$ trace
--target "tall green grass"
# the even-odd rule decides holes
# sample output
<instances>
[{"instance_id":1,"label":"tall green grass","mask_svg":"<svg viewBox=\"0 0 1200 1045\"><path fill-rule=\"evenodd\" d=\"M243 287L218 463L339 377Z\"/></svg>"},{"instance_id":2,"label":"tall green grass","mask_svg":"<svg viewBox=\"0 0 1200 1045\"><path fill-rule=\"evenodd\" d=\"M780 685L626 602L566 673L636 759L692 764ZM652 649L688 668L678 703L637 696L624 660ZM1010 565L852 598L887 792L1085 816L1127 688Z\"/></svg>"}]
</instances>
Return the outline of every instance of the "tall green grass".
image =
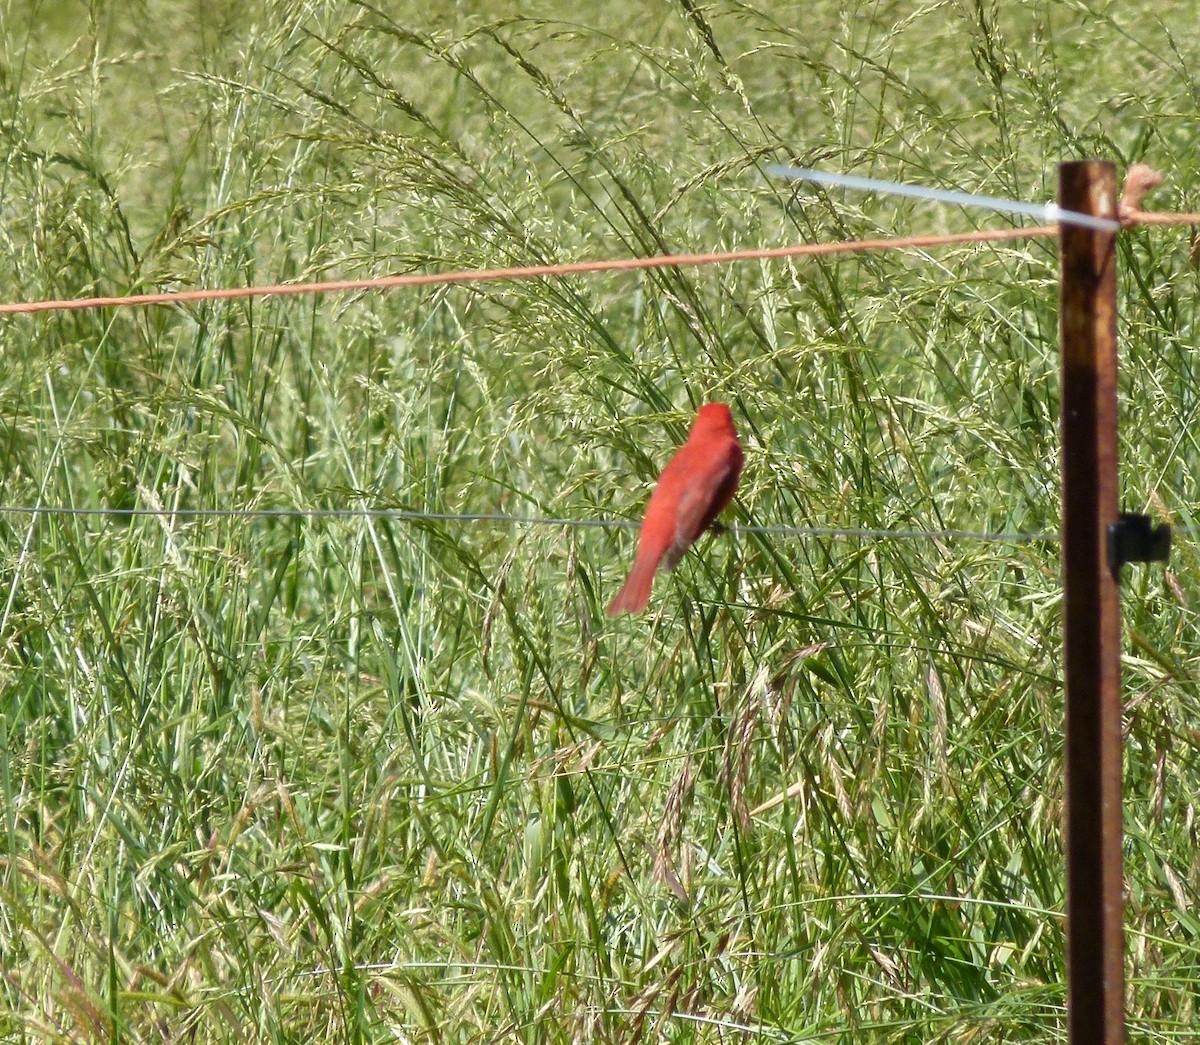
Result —
<instances>
[{"instance_id":1,"label":"tall green grass","mask_svg":"<svg viewBox=\"0 0 1200 1045\"><path fill-rule=\"evenodd\" d=\"M649 616L610 622L602 613L633 552L629 530L380 519L0 516L0 993L0 1037L13 1041L1065 1041L1059 587L1057 544L759 534L707 538L657 587ZM1152 163L1168 176L1153 205L1195 210L1198 33L1188 12L1149 5L617 3L604 7L363 3L59 6L7 0L0 6L0 287L8 300L534 263L1000 225L1002 217L776 184L761 169L778 160L1028 199L1052 198L1056 162L1085 155ZM1056 259L1052 242L165 309L49 314L0 322L0 502L12 506L199 508L372 507L632 520L699 401L730 401L748 454L736 521L764 525L1052 533L1058 528ZM1137 569L1126 581L1129 1027L1136 1040L1192 1041L1200 971L1195 804L1200 780L1196 549L1181 532L1169 570ZM1123 501L1192 525L1197 490L1196 276L1186 231L1138 230L1121 241Z\"/></svg>"}]
</instances>

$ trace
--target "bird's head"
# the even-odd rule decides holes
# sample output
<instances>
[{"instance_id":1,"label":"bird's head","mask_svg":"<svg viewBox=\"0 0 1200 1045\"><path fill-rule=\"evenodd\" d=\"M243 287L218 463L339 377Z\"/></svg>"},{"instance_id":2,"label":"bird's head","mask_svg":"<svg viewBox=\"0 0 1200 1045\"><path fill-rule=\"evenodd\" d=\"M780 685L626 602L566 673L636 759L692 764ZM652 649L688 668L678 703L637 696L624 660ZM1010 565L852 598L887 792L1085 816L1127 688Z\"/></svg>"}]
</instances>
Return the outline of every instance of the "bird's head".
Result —
<instances>
[{"instance_id":1,"label":"bird's head","mask_svg":"<svg viewBox=\"0 0 1200 1045\"><path fill-rule=\"evenodd\" d=\"M695 431L716 431L733 430L732 414L728 406L723 403L704 403L699 409L693 429Z\"/></svg>"}]
</instances>

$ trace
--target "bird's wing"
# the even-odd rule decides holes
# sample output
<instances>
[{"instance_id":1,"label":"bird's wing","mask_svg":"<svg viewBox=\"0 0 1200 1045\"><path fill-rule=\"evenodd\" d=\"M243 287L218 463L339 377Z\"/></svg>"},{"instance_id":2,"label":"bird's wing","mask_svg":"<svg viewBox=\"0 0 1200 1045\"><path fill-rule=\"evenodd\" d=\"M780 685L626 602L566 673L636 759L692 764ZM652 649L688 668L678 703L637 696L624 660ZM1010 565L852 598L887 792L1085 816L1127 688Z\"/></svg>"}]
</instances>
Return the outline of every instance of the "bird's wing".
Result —
<instances>
[{"instance_id":1,"label":"bird's wing","mask_svg":"<svg viewBox=\"0 0 1200 1045\"><path fill-rule=\"evenodd\" d=\"M710 467L684 490L677 505L675 539L664 555L664 564L667 569L673 569L685 552L712 522L729 500L729 483L737 474L737 462L728 456L714 461Z\"/></svg>"}]
</instances>

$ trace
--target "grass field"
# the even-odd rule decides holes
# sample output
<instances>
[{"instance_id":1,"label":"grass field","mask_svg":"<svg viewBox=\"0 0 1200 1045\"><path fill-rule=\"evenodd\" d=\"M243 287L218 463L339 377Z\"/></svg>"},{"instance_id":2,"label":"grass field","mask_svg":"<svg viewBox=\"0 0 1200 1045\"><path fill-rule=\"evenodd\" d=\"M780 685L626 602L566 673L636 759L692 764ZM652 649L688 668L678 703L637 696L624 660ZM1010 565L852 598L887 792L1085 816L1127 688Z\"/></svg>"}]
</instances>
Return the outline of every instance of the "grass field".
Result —
<instances>
[{"instance_id":1,"label":"grass field","mask_svg":"<svg viewBox=\"0 0 1200 1045\"><path fill-rule=\"evenodd\" d=\"M1057 543L742 532L706 538L657 586L649 615L610 621L603 613L633 555L631 529L357 517L0 515L0 1040L15 1042L930 1042L1064 1041L1060 579ZM446 270L1005 226L1005 216L778 183L761 172L776 160L1039 202L1054 198L1057 162L1090 156L1151 164L1167 176L1151 207L1197 210L1200 32L1189 6L1138 2L618 3L274 2L191 4L0 0L0 298L6 301ZM367 508L633 521L700 401L729 401L748 457L732 520L743 525L1055 534L1058 526L1056 249L1040 242L362 294L9 317L0 321L0 505L90 508ZM1132 1041L1199 1039L1200 562L1192 533L1178 533L1171 567L1133 570L1125 587L1127 998ZM1120 252L1123 504L1189 526L1200 511L1196 275L1187 229L1125 233Z\"/></svg>"}]
</instances>

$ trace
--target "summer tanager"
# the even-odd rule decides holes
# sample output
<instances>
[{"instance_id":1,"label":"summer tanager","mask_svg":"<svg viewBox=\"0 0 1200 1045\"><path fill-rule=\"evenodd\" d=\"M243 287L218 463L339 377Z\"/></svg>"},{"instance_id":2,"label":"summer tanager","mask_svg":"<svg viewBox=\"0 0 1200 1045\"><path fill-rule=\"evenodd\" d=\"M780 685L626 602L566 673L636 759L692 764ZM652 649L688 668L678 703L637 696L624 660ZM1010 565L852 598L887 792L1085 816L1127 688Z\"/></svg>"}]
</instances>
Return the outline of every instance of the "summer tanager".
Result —
<instances>
[{"instance_id":1,"label":"summer tanager","mask_svg":"<svg viewBox=\"0 0 1200 1045\"><path fill-rule=\"evenodd\" d=\"M608 608L608 615L643 611L648 603L654 575L661 564L672 570L687 549L715 520L732 499L743 467L743 455L728 406L720 403L709 403L701 406L688 438L663 470L649 500L641 530L634 564L624 584Z\"/></svg>"}]
</instances>

